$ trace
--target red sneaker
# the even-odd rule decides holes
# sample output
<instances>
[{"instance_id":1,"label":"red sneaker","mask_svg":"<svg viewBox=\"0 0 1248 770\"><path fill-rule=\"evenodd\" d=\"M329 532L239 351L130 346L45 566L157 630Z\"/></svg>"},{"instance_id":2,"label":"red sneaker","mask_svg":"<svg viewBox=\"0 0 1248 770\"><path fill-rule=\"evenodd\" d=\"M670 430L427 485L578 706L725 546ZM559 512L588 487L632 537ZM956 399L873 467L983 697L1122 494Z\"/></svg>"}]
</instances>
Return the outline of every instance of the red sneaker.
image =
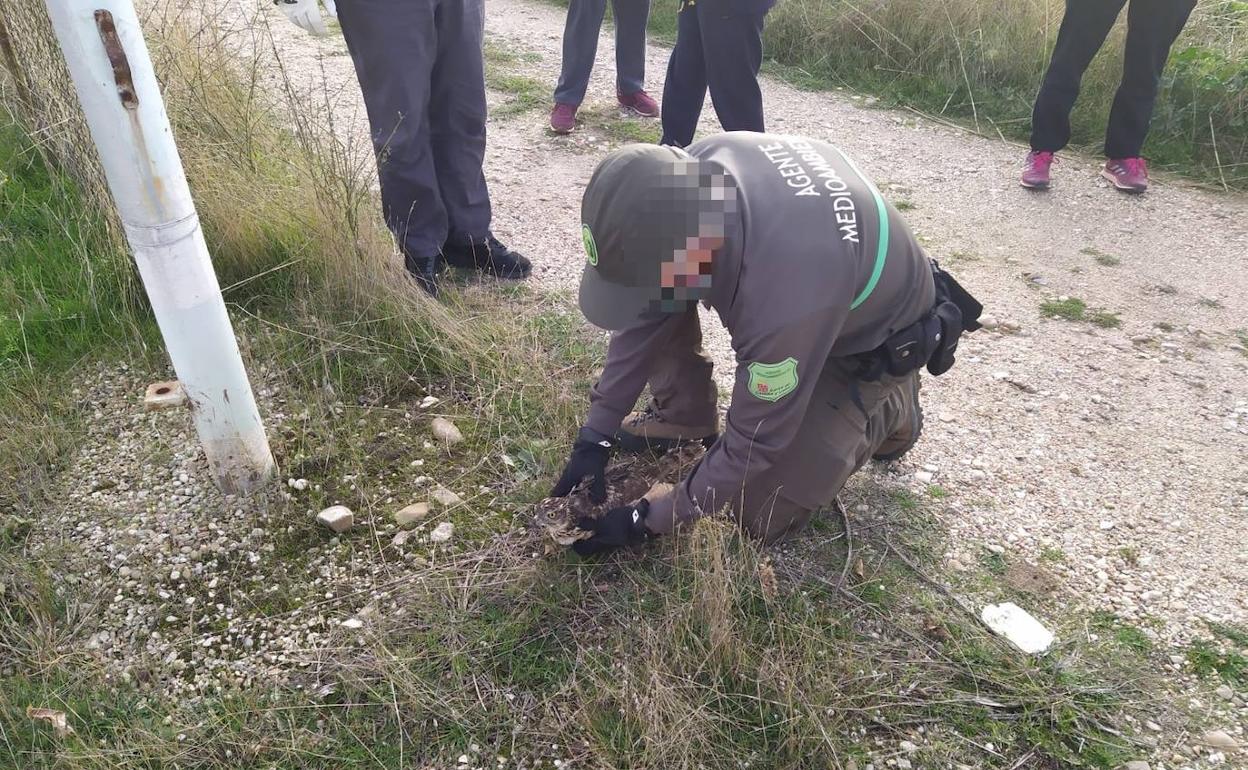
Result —
<instances>
[{"instance_id":1,"label":"red sneaker","mask_svg":"<svg viewBox=\"0 0 1248 770\"><path fill-rule=\"evenodd\" d=\"M1020 181L1022 186L1031 189L1044 190L1050 187L1050 168L1055 159L1053 152L1032 150L1027 155L1023 172Z\"/></svg>"},{"instance_id":2,"label":"red sneaker","mask_svg":"<svg viewBox=\"0 0 1248 770\"><path fill-rule=\"evenodd\" d=\"M1128 193L1137 194L1142 193L1147 190L1149 182L1146 161L1139 157L1117 159L1108 159L1101 173L1103 177L1111 181L1117 189Z\"/></svg>"},{"instance_id":3,"label":"red sneaker","mask_svg":"<svg viewBox=\"0 0 1248 770\"><path fill-rule=\"evenodd\" d=\"M561 103L556 103L551 113L550 120L550 127L555 133L562 134L567 134L572 132L575 128L578 105L574 105Z\"/></svg>"},{"instance_id":4,"label":"red sneaker","mask_svg":"<svg viewBox=\"0 0 1248 770\"><path fill-rule=\"evenodd\" d=\"M658 117L660 113L659 103L644 90L640 90L630 94L617 94L617 98L621 107L628 109L643 117Z\"/></svg>"}]
</instances>

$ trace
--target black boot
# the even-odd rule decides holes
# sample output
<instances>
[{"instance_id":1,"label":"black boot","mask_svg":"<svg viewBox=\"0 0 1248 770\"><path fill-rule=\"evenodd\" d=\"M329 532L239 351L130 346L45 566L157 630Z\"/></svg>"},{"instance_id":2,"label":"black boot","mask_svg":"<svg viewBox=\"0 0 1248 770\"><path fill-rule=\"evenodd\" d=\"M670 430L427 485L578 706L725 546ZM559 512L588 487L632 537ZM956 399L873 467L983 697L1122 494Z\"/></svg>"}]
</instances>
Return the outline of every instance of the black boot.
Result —
<instances>
[{"instance_id":1,"label":"black boot","mask_svg":"<svg viewBox=\"0 0 1248 770\"><path fill-rule=\"evenodd\" d=\"M433 297L438 297L437 274L438 256L424 257L415 257L411 255L405 255L405 267L416 283L425 291Z\"/></svg>"},{"instance_id":2,"label":"black boot","mask_svg":"<svg viewBox=\"0 0 1248 770\"><path fill-rule=\"evenodd\" d=\"M477 239L466 242L447 241L443 247L443 255L447 264L456 268L477 270L500 278L513 279L523 279L528 277L531 271L531 262L521 254L509 249L495 238L491 233L483 239Z\"/></svg>"}]
</instances>

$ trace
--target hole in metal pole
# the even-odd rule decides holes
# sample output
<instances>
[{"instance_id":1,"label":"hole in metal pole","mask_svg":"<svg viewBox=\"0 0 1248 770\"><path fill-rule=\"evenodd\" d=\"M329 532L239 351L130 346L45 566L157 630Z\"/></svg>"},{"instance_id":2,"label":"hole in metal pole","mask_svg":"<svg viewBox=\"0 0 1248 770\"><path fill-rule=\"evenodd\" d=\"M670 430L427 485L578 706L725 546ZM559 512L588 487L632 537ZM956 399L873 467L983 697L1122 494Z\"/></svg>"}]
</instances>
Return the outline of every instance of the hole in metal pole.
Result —
<instances>
[{"instance_id":1,"label":"hole in metal pole","mask_svg":"<svg viewBox=\"0 0 1248 770\"><path fill-rule=\"evenodd\" d=\"M128 109L135 109L139 104L128 59L118 36L113 17L110 11L102 9L94 10L94 16L100 36L113 71L119 97L124 107Z\"/></svg>"}]
</instances>

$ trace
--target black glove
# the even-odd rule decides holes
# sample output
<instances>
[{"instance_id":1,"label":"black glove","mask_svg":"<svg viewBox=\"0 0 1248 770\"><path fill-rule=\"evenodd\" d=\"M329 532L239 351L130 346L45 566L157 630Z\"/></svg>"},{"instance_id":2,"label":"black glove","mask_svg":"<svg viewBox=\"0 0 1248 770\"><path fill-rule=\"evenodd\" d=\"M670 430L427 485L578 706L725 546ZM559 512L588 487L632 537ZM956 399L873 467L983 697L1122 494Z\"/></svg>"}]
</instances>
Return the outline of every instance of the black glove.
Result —
<instances>
[{"instance_id":1,"label":"black glove","mask_svg":"<svg viewBox=\"0 0 1248 770\"><path fill-rule=\"evenodd\" d=\"M598 504L605 502L607 494L605 471L613 446L613 440L589 428L581 428L577 440L573 446L570 458L564 469L560 478L551 492L551 497L562 497L567 495L588 476L593 478L589 489L591 502Z\"/></svg>"},{"instance_id":2,"label":"black glove","mask_svg":"<svg viewBox=\"0 0 1248 770\"><path fill-rule=\"evenodd\" d=\"M622 547L637 545L649 538L650 534L644 523L650 509L650 503L644 497L638 504L613 508L600 518L583 518L577 522L577 528L594 533L592 537L574 542L572 548L578 555L585 556L600 554Z\"/></svg>"}]
</instances>

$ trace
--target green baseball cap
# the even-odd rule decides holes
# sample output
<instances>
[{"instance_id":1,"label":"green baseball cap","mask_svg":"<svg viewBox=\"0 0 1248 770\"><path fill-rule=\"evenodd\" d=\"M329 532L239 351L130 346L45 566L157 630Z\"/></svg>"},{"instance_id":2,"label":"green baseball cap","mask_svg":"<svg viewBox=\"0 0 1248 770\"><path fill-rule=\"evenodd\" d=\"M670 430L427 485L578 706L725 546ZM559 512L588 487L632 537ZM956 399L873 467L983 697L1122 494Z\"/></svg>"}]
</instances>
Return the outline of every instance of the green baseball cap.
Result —
<instances>
[{"instance_id":1,"label":"green baseball cap","mask_svg":"<svg viewBox=\"0 0 1248 770\"><path fill-rule=\"evenodd\" d=\"M663 287L662 264L678 260L690 237L711 236L724 238L735 221L736 191L733 180L719 164L698 159L676 147L634 144L612 153L598 165L584 193L581 210L582 234L587 257L579 290L579 307L590 323L607 330L623 329L652 314L679 312L705 296L710 287L711 274L697 276L678 287Z\"/></svg>"}]
</instances>

